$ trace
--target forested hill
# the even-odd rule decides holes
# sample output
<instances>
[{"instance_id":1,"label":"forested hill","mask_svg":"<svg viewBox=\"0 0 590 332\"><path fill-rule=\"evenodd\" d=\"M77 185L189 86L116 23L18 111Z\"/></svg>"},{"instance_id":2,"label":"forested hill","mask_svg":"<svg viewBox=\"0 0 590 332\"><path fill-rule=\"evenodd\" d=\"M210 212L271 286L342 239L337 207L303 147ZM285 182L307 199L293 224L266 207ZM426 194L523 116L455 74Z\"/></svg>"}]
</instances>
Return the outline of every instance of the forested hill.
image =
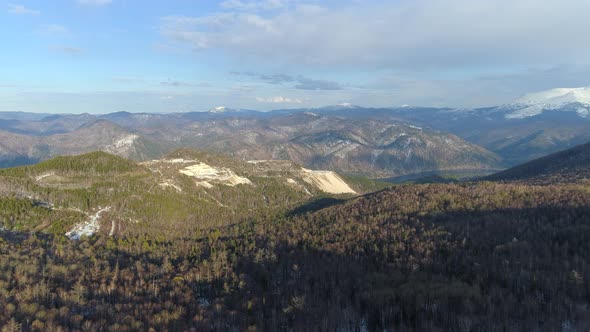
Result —
<instances>
[{"instance_id":1,"label":"forested hill","mask_svg":"<svg viewBox=\"0 0 590 332\"><path fill-rule=\"evenodd\" d=\"M581 145L540 158L509 169L489 176L485 179L490 180L505 180L512 181L519 180L534 181L539 183L544 182L574 182L582 179L586 179L590 178L590 143Z\"/></svg>"},{"instance_id":2,"label":"forested hill","mask_svg":"<svg viewBox=\"0 0 590 332\"><path fill-rule=\"evenodd\" d=\"M152 327L157 330L339 330L468 331L529 330L552 331L567 329L578 331L589 330L590 322L587 312L590 294L586 279L590 272L590 192L587 185L547 186L483 182L470 184L404 185L360 197L314 212L300 212L289 217L259 218L225 227L204 229L173 238L151 233L108 236L104 233L77 241L64 240L62 235L46 235L42 233L0 232L1 269L14 272L0 274L1 324L11 327L18 325L27 331L52 329L143 330Z\"/></svg>"},{"instance_id":3,"label":"forested hill","mask_svg":"<svg viewBox=\"0 0 590 332\"><path fill-rule=\"evenodd\" d=\"M0 272L0 327L9 331L86 330L226 330L358 331L589 331L590 321L587 311L590 301L590 181L536 185L525 181L403 185L360 196L350 195L323 195L303 179L290 177L302 173L285 163L229 161L219 166L216 156L183 150L168 158L127 167L124 160L114 159L122 167L118 172L96 171L93 177L76 177L76 158L116 158L105 154L77 157L67 166L36 166L0 172L3 188L20 188L21 194L4 195L0 200ZM61 229L107 205L112 207L99 216L103 226L116 225L72 242ZM216 168L221 177L198 179L188 174L216 173L202 164ZM32 193L51 198L51 206L25 196ZM89 210L79 209L74 204L89 204ZM312 197L299 187L306 183Z\"/></svg>"},{"instance_id":4,"label":"forested hill","mask_svg":"<svg viewBox=\"0 0 590 332\"><path fill-rule=\"evenodd\" d=\"M100 151L77 156L58 157L35 165L0 170L0 199L28 200L37 206L45 206L48 210L42 219L27 215L25 211L6 213L7 219L0 219L0 226L15 230L47 230L63 234L78 229L73 236L90 235L98 233L124 235L148 233L168 237L184 236L197 230L233 224L252 219L262 219L286 213L308 202L329 197L352 196L388 186L365 178L342 177L334 172L306 169L290 161L243 161L212 153L182 148L161 159L138 163ZM78 214L78 223L73 216L64 219L63 214ZM20 206L20 202L14 202L14 206Z\"/></svg>"}]
</instances>

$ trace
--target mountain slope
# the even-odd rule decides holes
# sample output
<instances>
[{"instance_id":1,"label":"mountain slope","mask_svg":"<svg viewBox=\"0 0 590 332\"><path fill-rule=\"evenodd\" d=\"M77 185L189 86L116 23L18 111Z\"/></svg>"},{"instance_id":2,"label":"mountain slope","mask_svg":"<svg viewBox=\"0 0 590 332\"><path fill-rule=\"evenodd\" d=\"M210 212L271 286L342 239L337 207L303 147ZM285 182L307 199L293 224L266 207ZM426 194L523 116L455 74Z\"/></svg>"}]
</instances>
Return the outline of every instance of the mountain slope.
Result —
<instances>
[{"instance_id":1,"label":"mountain slope","mask_svg":"<svg viewBox=\"0 0 590 332\"><path fill-rule=\"evenodd\" d=\"M576 182L582 179L590 179L590 142L570 149L552 154L486 177L489 180L519 180L551 182Z\"/></svg>"},{"instance_id":2,"label":"mountain slope","mask_svg":"<svg viewBox=\"0 0 590 332\"><path fill-rule=\"evenodd\" d=\"M7 167L33 163L53 157L65 155L75 155L100 150L118 155L123 157L141 160L160 155L163 149L159 146L110 122L102 120L93 121L85 124L73 131L45 136L32 136L0 131L0 167Z\"/></svg>"},{"instance_id":3,"label":"mountain slope","mask_svg":"<svg viewBox=\"0 0 590 332\"><path fill-rule=\"evenodd\" d=\"M290 160L310 168L335 170L339 172L363 174L375 177L385 177L439 169L497 169L501 162L497 155L448 133L419 128L396 121L386 120L354 119L330 115L320 115L309 112L297 112L291 114L252 118L228 118L199 121L178 125L170 125L155 129L144 130L140 128L135 129L153 141L164 142L177 146L192 147L220 152L242 159L281 159Z\"/></svg>"},{"instance_id":4,"label":"mountain slope","mask_svg":"<svg viewBox=\"0 0 590 332\"><path fill-rule=\"evenodd\" d=\"M24 191L9 191L13 196L0 196L0 247L6 272L0 275L2 287L0 323L29 324L34 328L120 330L123 323L135 329L179 330L410 331L533 331L588 330L590 319L587 313L590 295L586 280L590 272L590 197L589 184L546 185L482 182L454 184L405 185L346 200L332 198L322 205L299 199L297 189L283 190L284 175L295 170L286 162L246 162L208 153L180 150L151 165L142 166L105 153L60 158L43 165L0 171L0 191L10 186ZM225 174L208 188L195 184L200 180L178 171L202 163L250 180L251 184L224 185ZM68 190L52 187L58 176L74 184L87 179L86 186ZM271 207L277 202L296 208L296 213L274 214ZM31 193L51 198L47 205L23 196ZM95 162L100 168L80 173L77 167ZM157 185L168 177L179 187ZM97 229L99 234L88 240L83 233ZM74 209L80 204L89 204L89 209ZM62 236L67 233L77 241L68 241Z\"/></svg>"},{"instance_id":5,"label":"mountain slope","mask_svg":"<svg viewBox=\"0 0 590 332\"><path fill-rule=\"evenodd\" d=\"M475 109L461 109L405 107L386 109L366 109L355 111L340 111L344 116L359 119L379 119L383 121L401 121L432 130L438 130L456 135L467 141L485 148L501 157L504 164L512 166L590 141L590 117L580 117L577 108L557 109L545 111L535 116L516 118L507 117L517 109L511 108L494 107Z\"/></svg>"},{"instance_id":6,"label":"mountain slope","mask_svg":"<svg viewBox=\"0 0 590 332\"><path fill-rule=\"evenodd\" d=\"M113 235L151 233L176 237L202 229L233 224L249 220L279 215L309 201L340 194L354 195L365 187L360 181L345 180L334 172L309 170L288 161L275 161L271 160L246 162L221 155L185 149L173 152L165 158L138 163L100 151L82 155L59 157L30 166L0 170L0 197L15 197L21 199L29 199L54 211L73 211L83 216L74 224L62 224L59 229L69 228L68 237L75 238L100 232ZM45 227L52 227L56 221L46 222ZM30 227L44 227L37 223Z\"/></svg>"}]
</instances>

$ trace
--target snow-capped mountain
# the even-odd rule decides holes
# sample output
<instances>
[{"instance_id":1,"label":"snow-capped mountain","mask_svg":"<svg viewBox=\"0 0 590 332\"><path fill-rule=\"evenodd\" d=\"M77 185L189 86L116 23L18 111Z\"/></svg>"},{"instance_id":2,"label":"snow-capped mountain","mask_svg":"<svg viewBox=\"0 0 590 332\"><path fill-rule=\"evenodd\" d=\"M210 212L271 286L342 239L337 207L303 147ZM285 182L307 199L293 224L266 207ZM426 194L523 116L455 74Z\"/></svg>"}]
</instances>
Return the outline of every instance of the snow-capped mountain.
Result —
<instances>
[{"instance_id":1,"label":"snow-capped mountain","mask_svg":"<svg viewBox=\"0 0 590 332\"><path fill-rule=\"evenodd\" d=\"M338 103L340 104L326 106L318 108L318 110L327 111L331 111L348 110L359 109L363 109L363 107L349 103Z\"/></svg>"},{"instance_id":2,"label":"snow-capped mountain","mask_svg":"<svg viewBox=\"0 0 590 332\"><path fill-rule=\"evenodd\" d=\"M229 108L225 106L218 106L209 110L209 113L223 113L234 112L238 112L241 110L237 109Z\"/></svg>"},{"instance_id":3,"label":"snow-capped mountain","mask_svg":"<svg viewBox=\"0 0 590 332\"><path fill-rule=\"evenodd\" d=\"M583 87L579 88L559 88L528 94L517 99L512 103L501 106L498 109L505 112L508 111L505 116L506 119L521 119L539 115L546 111L560 111L575 112L581 117L587 118L590 117L590 87Z\"/></svg>"}]
</instances>

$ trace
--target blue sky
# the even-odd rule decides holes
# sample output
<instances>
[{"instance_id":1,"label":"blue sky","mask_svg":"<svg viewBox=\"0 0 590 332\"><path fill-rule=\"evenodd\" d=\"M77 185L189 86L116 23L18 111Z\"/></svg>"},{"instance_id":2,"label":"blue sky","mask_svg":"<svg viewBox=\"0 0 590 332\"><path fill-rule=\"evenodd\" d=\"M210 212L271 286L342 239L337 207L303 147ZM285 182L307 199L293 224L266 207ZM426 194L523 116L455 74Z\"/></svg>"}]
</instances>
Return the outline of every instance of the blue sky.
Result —
<instances>
[{"instance_id":1,"label":"blue sky","mask_svg":"<svg viewBox=\"0 0 590 332\"><path fill-rule=\"evenodd\" d=\"M367 106L397 106L405 104L431 106L474 107L501 104L528 92L557 87L590 86L590 21L590 1L580 0L389 0L351 0L329 1L307 0L226 0L222 1L188 0L149 1L129 0L54 0L50 1L0 0L0 37L4 45L0 56L0 111L76 113L204 111L219 105L260 110L282 108L313 107L342 103L351 103Z\"/></svg>"}]
</instances>

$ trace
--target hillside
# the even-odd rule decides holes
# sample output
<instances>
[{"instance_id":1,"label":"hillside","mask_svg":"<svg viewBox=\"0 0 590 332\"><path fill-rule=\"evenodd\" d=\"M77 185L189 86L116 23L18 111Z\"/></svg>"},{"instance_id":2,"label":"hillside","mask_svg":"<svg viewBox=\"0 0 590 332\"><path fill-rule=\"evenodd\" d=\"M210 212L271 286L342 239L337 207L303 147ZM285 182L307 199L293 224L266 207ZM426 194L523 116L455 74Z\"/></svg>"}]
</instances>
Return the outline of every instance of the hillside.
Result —
<instances>
[{"instance_id":1,"label":"hillside","mask_svg":"<svg viewBox=\"0 0 590 332\"><path fill-rule=\"evenodd\" d=\"M443 169L486 169L495 168L501 165L501 161L495 154L447 133L432 131L393 121L354 120L335 116L321 116L311 113L304 112L253 118L229 118L201 121L180 126L175 125L151 130L146 135L155 141L173 142L179 146L196 147L226 154L240 159L253 160L279 159L290 160L309 168L334 170L343 173L368 175L374 177L385 177L423 171ZM135 129L144 132L141 128Z\"/></svg>"},{"instance_id":2,"label":"hillside","mask_svg":"<svg viewBox=\"0 0 590 332\"><path fill-rule=\"evenodd\" d=\"M63 234L48 235L43 232L0 231L0 251L4 256L3 267L16 272L0 275L0 303L6 309L0 312L0 323L27 322L35 327L73 329L84 326L101 330L118 329L122 323L140 331L149 327L161 330L325 330L463 330L562 330L564 326L572 330L586 330L590 327L587 312L589 294L586 279L590 272L590 193L587 184L542 186L484 182L467 184L404 185L348 200L317 211L301 211L288 217L260 215L223 227L189 229L184 225L191 220L161 215L166 223L153 221L140 232L116 231L112 237L101 231L95 236L74 241L64 240ZM69 220L81 213L33 206L25 201L13 199L3 206L10 206L14 220L59 219L49 214L59 212ZM136 207L153 211L152 204L166 205L179 199L174 188L167 188L158 201L143 201ZM111 218L114 209L94 211L90 218ZM254 204L257 200L249 184L238 184ZM165 225L182 231L172 237ZM216 166L213 156L203 162ZM31 224L12 223L24 229ZM236 170L236 176L248 176ZM126 305L131 297L134 305Z\"/></svg>"},{"instance_id":3,"label":"hillside","mask_svg":"<svg viewBox=\"0 0 590 332\"><path fill-rule=\"evenodd\" d=\"M75 130L63 133L46 135L30 135L4 131L0 131L0 167L7 167L31 164L54 157L66 155L75 155L100 150L121 156L126 158L139 159L139 160L161 155L164 148L154 143L128 131L117 125L102 120L85 122L80 126L76 126ZM88 117L83 117L87 121Z\"/></svg>"},{"instance_id":4,"label":"hillside","mask_svg":"<svg viewBox=\"0 0 590 332\"><path fill-rule=\"evenodd\" d=\"M492 180L516 181L555 182L570 182L574 183L583 179L590 179L590 142L567 150L561 151L529 162L489 176L485 179Z\"/></svg>"},{"instance_id":5,"label":"hillside","mask_svg":"<svg viewBox=\"0 0 590 332\"><path fill-rule=\"evenodd\" d=\"M59 231L63 233L76 228L77 232L70 232L71 237L100 233L113 235L151 233L173 237L192 233L197 230L233 224L252 219L262 219L282 214L307 202L329 196L355 195L375 186L373 181L358 179L344 179L334 172L307 169L288 161L240 161L220 155L186 149L174 152L162 159L138 163L103 152L95 152L78 156L59 157L31 166L0 170L0 194L18 199L29 199L33 204L48 207L48 220L44 222L40 220L32 228L42 230L41 223L55 231L53 223L60 214L54 211L68 211L86 215L76 223L62 224ZM13 220L12 224L20 222Z\"/></svg>"},{"instance_id":6,"label":"hillside","mask_svg":"<svg viewBox=\"0 0 590 332\"><path fill-rule=\"evenodd\" d=\"M483 147L499 156L505 165L512 166L590 141L590 117L582 117L577 113L575 107L566 106L543 111L533 116L519 117L508 117L518 108L505 106L475 109L462 109L402 108L385 110L368 110L364 112L366 117L396 119L427 128L431 128L454 134L469 142Z\"/></svg>"},{"instance_id":7,"label":"hillside","mask_svg":"<svg viewBox=\"0 0 590 332\"><path fill-rule=\"evenodd\" d=\"M335 115L346 118L362 120L396 121L410 124L432 130L438 130L455 135L471 143L481 146L499 156L505 165L512 166L590 141L590 117L587 116L589 108L584 95L580 96L579 90L587 94L588 89L580 88L569 94L567 89L557 89L559 99L549 98L556 93L552 91L542 92L525 96L505 105L481 108L439 108L417 107L377 108L365 108L361 107L311 110L298 110L302 112L313 112L319 115ZM522 112L522 116L512 116Z\"/></svg>"}]
</instances>

